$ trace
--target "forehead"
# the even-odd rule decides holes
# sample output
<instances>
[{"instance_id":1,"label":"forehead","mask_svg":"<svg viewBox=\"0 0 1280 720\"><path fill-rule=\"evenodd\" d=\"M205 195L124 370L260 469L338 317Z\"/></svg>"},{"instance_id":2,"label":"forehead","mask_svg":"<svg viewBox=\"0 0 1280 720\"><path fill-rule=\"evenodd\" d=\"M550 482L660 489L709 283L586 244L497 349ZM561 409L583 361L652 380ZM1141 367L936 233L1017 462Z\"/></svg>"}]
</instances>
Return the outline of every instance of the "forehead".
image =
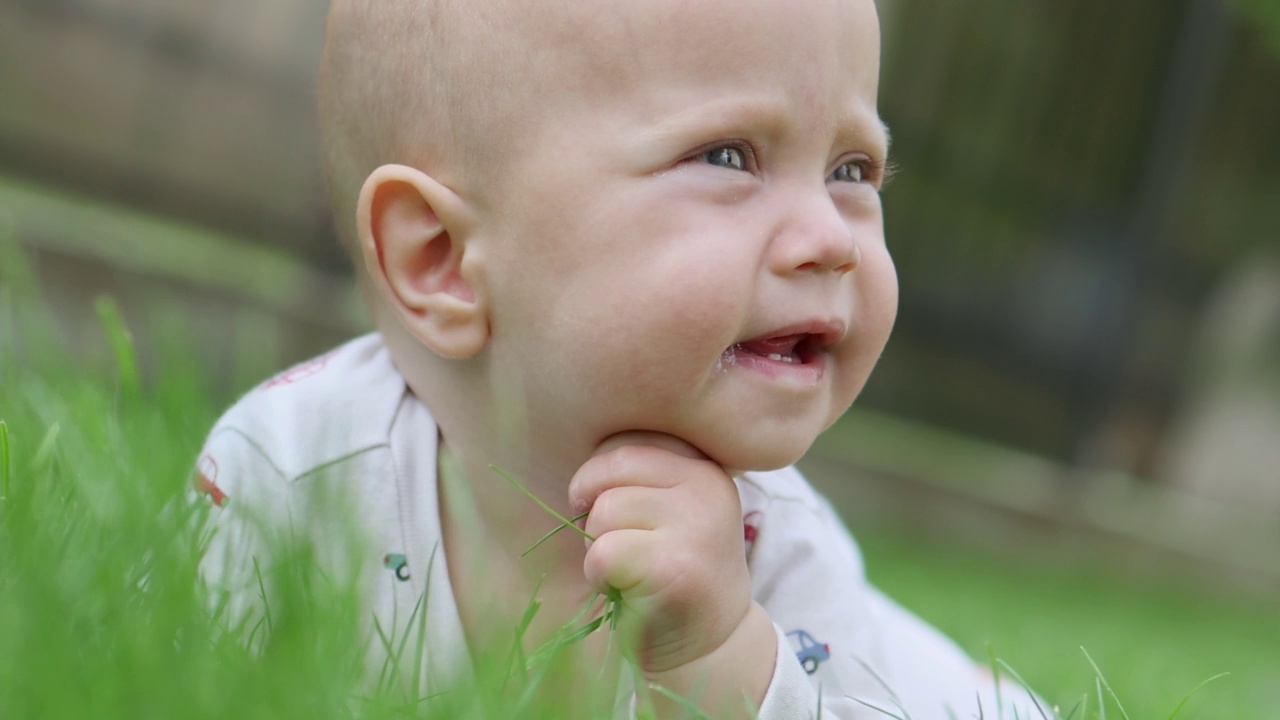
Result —
<instances>
[{"instance_id":1,"label":"forehead","mask_svg":"<svg viewBox=\"0 0 1280 720\"><path fill-rule=\"evenodd\" d=\"M718 116L727 126L735 123L730 117L768 119L781 132L792 131L813 138L872 134L887 142L876 109L879 68L879 27L874 0L599 0L595 2L567 1L559 5L563 12L545 15L538 32L524 35L531 56L538 58L520 72L537 72L537 113L525 114L530 129L545 122L559 126L568 114L591 116L595 125L608 124L611 117L623 124L698 125Z\"/></svg>"},{"instance_id":2,"label":"forehead","mask_svg":"<svg viewBox=\"0 0 1280 720\"><path fill-rule=\"evenodd\" d=\"M604 0L598 3L570 3L545 48L561 58L561 79L591 93L628 92L677 87L683 83L732 91L782 81L798 99L809 103L838 100L833 95L857 95L874 106L879 74L879 25L873 0L645 0Z\"/></svg>"}]
</instances>

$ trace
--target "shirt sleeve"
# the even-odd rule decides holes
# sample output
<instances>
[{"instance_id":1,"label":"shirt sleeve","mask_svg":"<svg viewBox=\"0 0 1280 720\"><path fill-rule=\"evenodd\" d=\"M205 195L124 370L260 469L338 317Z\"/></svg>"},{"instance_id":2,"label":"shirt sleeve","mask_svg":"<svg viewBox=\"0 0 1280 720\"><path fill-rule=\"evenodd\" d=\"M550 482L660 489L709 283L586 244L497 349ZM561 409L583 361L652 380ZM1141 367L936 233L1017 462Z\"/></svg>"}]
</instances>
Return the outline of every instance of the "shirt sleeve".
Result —
<instances>
[{"instance_id":1,"label":"shirt sleeve","mask_svg":"<svg viewBox=\"0 0 1280 720\"><path fill-rule=\"evenodd\" d=\"M208 592L211 608L225 627L268 622L274 564L280 559L272 551L286 546L286 538L290 532L289 487L285 477L264 452L245 434L227 424L214 427L199 457L193 475L193 488L198 501L209 505L202 527L204 546L200 564L200 576Z\"/></svg>"},{"instance_id":2,"label":"shirt sleeve","mask_svg":"<svg viewBox=\"0 0 1280 720\"><path fill-rule=\"evenodd\" d=\"M774 671L770 686L761 705L758 716L760 720L805 719L828 716L824 714L819 715L819 692L810 681L803 667L794 660L795 654L784 630L775 624L778 645Z\"/></svg>"},{"instance_id":3,"label":"shirt sleeve","mask_svg":"<svg viewBox=\"0 0 1280 720\"><path fill-rule=\"evenodd\" d=\"M919 720L978 717L980 702L986 717L996 717L996 691L989 676L948 638L867 584L859 549L831 507L803 484L804 492L767 496L757 510L749 560L753 579L753 595L774 621L779 641L774 675L759 712L759 720L806 720L813 718L844 720L883 720L889 717L908 717ZM1013 706L1018 705L1019 717L1038 717L1026 694L1014 692L1004 682L1001 695L1007 717L1013 717ZM804 483L791 469L795 482Z\"/></svg>"}]
</instances>

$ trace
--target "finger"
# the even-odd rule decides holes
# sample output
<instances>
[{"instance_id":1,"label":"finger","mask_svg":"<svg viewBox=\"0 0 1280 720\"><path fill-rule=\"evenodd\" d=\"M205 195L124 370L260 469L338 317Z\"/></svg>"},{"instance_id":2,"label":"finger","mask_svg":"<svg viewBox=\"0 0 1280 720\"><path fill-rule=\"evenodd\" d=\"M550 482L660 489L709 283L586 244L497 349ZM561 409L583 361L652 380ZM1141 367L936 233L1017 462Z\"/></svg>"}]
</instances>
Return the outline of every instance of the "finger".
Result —
<instances>
[{"instance_id":1,"label":"finger","mask_svg":"<svg viewBox=\"0 0 1280 720\"><path fill-rule=\"evenodd\" d=\"M595 537L621 529L653 530L663 523L664 519L672 515L672 509L664 507L664 498L661 490L639 486L624 486L611 488L601 493L594 501L584 527L585 532Z\"/></svg>"},{"instance_id":2,"label":"finger","mask_svg":"<svg viewBox=\"0 0 1280 720\"><path fill-rule=\"evenodd\" d=\"M590 584L600 592L606 592L611 588L627 593L641 586L650 574L655 544L652 531L629 529L621 529L599 536L587 551L583 567L584 576Z\"/></svg>"},{"instance_id":3,"label":"finger","mask_svg":"<svg viewBox=\"0 0 1280 720\"><path fill-rule=\"evenodd\" d=\"M729 478L720 467L709 461L691 459L654 446L625 445L592 457L575 474L569 485L570 506L575 514L589 510L599 495L609 489L626 486L641 486L659 488L672 488L699 473Z\"/></svg>"},{"instance_id":4,"label":"finger","mask_svg":"<svg viewBox=\"0 0 1280 720\"><path fill-rule=\"evenodd\" d=\"M700 450L683 439L670 434L651 431L635 430L618 433L610 436L600 443L594 454L600 455L621 447L634 445L655 447L694 460L709 460L708 456Z\"/></svg>"}]
</instances>

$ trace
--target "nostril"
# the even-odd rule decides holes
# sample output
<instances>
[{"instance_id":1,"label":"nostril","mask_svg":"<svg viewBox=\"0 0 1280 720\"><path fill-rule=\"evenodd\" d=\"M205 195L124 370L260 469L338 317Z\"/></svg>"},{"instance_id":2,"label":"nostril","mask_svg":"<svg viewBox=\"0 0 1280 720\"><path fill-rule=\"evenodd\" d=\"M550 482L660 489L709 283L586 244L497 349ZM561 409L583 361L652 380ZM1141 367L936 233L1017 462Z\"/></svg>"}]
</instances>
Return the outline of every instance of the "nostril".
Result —
<instances>
[{"instance_id":1,"label":"nostril","mask_svg":"<svg viewBox=\"0 0 1280 720\"><path fill-rule=\"evenodd\" d=\"M855 242L852 246L848 261L835 268L835 272L839 274L845 274L856 269L860 263L861 257L861 251L859 245Z\"/></svg>"},{"instance_id":2,"label":"nostril","mask_svg":"<svg viewBox=\"0 0 1280 720\"><path fill-rule=\"evenodd\" d=\"M830 266L824 263L812 262L807 262L800 265L794 269L798 272L815 272L829 269L836 274L841 275L848 273L856 269L858 262L855 260L836 266Z\"/></svg>"}]
</instances>

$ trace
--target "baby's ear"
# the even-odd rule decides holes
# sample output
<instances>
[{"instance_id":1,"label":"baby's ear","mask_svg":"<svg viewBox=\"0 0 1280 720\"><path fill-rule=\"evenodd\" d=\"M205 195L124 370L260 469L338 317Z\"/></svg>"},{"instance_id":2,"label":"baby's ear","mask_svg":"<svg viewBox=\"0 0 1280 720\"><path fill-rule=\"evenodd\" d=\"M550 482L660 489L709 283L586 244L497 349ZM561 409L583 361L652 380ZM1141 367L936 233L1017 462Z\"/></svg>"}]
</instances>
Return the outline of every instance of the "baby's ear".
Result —
<instances>
[{"instance_id":1,"label":"baby's ear","mask_svg":"<svg viewBox=\"0 0 1280 720\"><path fill-rule=\"evenodd\" d=\"M446 358L465 358L475 355L487 344L490 324L473 273L478 251L468 247L472 217L463 199L425 173L404 165L383 165L366 179L358 201L357 224L362 255L372 281L407 330L434 352Z\"/></svg>"}]
</instances>

